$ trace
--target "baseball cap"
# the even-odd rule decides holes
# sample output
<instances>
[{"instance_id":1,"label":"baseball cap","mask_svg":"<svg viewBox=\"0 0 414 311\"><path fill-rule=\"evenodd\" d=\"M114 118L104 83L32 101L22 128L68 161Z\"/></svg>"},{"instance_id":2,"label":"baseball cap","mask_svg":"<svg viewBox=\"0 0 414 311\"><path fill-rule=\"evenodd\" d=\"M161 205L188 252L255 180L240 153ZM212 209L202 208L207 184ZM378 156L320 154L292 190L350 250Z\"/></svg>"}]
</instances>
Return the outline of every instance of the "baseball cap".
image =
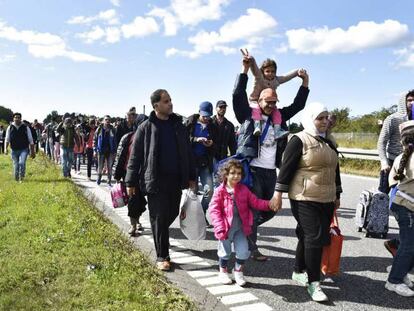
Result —
<instances>
[{"instance_id":1,"label":"baseball cap","mask_svg":"<svg viewBox=\"0 0 414 311\"><path fill-rule=\"evenodd\" d=\"M219 100L216 104L216 108L219 107L227 106L227 103L223 100Z\"/></svg>"},{"instance_id":2,"label":"baseball cap","mask_svg":"<svg viewBox=\"0 0 414 311\"><path fill-rule=\"evenodd\" d=\"M205 101L206 102L202 102L199 107L199 112L201 116L207 117L211 117L213 114L213 106L211 102Z\"/></svg>"}]
</instances>

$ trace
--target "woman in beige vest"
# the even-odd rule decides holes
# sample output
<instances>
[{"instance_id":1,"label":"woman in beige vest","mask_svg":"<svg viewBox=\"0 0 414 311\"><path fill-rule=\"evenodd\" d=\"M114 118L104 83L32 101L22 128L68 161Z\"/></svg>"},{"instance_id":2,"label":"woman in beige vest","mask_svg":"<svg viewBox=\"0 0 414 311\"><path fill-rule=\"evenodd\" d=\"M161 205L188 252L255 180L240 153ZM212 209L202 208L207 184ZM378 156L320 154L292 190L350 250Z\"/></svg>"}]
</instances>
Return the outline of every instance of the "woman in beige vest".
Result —
<instances>
[{"instance_id":1,"label":"woman in beige vest","mask_svg":"<svg viewBox=\"0 0 414 311\"><path fill-rule=\"evenodd\" d=\"M293 216L298 221L296 232L298 239L295 262L295 269L292 275L292 279L307 287L308 292L313 300L318 302L327 301L327 297L320 287L320 269L323 246L329 245L330 241L329 229L334 210L340 206L339 196L342 191L339 169L337 151L335 146L327 133L328 125L328 110L319 103L311 103L305 109L302 120L303 131L294 135L290 140L284 153L283 160L276 186L276 200L281 207L283 192L288 192Z\"/></svg>"}]
</instances>

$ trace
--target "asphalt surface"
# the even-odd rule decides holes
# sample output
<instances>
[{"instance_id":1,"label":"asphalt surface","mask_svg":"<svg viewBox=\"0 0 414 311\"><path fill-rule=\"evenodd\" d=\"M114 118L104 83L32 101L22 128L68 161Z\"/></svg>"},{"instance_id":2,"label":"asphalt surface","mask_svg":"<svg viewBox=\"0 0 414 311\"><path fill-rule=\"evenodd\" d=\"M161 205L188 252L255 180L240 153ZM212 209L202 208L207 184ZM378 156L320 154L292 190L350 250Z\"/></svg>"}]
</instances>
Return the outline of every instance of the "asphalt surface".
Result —
<instances>
[{"instance_id":1,"label":"asphalt surface","mask_svg":"<svg viewBox=\"0 0 414 311\"><path fill-rule=\"evenodd\" d=\"M173 272L166 273L167 278L195 300L202 310L325 310L413 310L413 298L402 297L385 289L384 285L387 277L386 267L392 264L392 258L383 245L384 240L378 239L366 238L364 233L357 232L353 219L360 192L364 189L374 189L377 184L377 179L342 175L344 193L341 198L341 207L338 214L340 227L345 238L341 262L341 274L335 277L322 279L322 287L330 299L328 303L320 304L311 301L306 289L291 280L294 262L294 254L297 240L295 234L296 223L290 211L288 199L284 199L283 208L272 220L259 227L259 249L270 258L265 262L247 261L244 273L249 284L243 288L236 285L219 286L217 279L217 256L216 252L217 242L214 237L212 229L208 229L206 239L202 241L188 241L179 229L178 218L171 227L172 260L176 262ZM82 176L74 176L73 180L85 191L86 195L94 200L96 206L124 232L128 229L126 208L112 209L110 201L109 188L104 181L100 186L85 180L85 170ZM152 243L152 237L148 220L148 212L145 212L141 221L146 229L142 236L130 239L134 244L148 255L151 260L155 259ZM394 218L390 215L390 225L389 238L397 236L398 227Z\"/></svg>"}]
</instances>

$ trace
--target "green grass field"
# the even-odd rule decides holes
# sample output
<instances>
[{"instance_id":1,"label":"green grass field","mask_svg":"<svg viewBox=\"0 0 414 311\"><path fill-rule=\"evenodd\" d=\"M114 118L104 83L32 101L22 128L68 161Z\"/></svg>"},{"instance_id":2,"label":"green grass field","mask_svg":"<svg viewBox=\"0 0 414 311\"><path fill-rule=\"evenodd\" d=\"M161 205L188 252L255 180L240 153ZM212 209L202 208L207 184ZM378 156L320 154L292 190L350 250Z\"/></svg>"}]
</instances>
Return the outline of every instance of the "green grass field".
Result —
<instances>
[{"instance_id":1,"label":"green grass field","mask_svg":"<svg viewBox=\"0 0 414 311\"><path fill-rule=\"evenodd\" d=\"M370 160L359 159L341 158L340 156L340 169L341 173L360 175L372 177L379 177L380 173L380 161Z\"/></svg>"},{"instance_id":2,"label":"green grass field","mask_svg":"<svg viewBox=\"0 0 414 311\"><path fill-rule=\"evenodd\" d=\"M26 179L23 183L16 183L12 177L11 158L0 154L0 310L196 310L195 305L185 296L171 285L166 280L142 254L132 246L130 242L85 199L75 185L61 177L60 171L43 156L39 156L34 160L28 159Z\"/></svg>"}]
</instances>

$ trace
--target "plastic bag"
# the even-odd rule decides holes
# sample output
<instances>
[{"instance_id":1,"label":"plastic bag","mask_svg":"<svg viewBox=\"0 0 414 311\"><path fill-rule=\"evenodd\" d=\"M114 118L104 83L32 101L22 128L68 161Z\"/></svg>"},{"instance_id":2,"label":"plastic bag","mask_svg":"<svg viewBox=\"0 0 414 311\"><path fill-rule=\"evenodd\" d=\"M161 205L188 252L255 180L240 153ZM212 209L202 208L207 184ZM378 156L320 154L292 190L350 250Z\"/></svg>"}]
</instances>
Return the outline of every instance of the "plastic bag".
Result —
<instances>
[{"instance_id":1,"label":"plastic bag","mask_svg":"<svg viewBox=\"0 0 414 311\"><path fill-rule=\"evenodd\" d=\"M198 198L196 194L192 190L188 190L183 204L181 208L180 219L180 226L181 230L188 240L201 240L205 239L206 235L206 222L201 203Z\"/></svg>"},{"instance_id":2,"label":"plastic bag","mask_svg":"<svg viewBox=\"0 0 414 311\"><path fill-rule=\"evenodd\" d=\"M125 183L121 182L120 183L116 183L112 188L111 186L111 195L113 207L116 208L122 207L128 204L128 195L126 189Z\"/></svg>"}]
</instances>

